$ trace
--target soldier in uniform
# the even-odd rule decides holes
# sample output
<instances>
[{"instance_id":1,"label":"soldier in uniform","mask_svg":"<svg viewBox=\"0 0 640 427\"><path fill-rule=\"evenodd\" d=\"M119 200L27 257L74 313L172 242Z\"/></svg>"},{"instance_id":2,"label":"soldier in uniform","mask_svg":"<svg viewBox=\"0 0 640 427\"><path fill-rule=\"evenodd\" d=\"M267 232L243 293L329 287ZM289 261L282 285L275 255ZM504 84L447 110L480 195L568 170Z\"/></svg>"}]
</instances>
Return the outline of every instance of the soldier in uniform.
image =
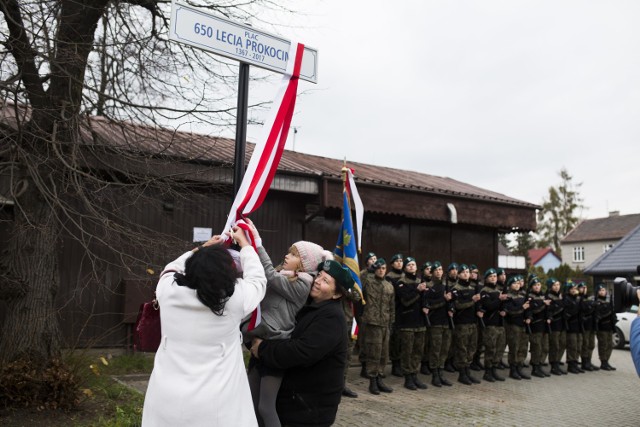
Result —
<instances>
[{"instance_id":1,"label":"soldier in uniform","mask_svg":"<svg viewBox=\"0 0 640 427\"><path fill-rule=\"evenodd\" d=\"M613 309L613 306L607 295L607 289L604 283L600 283L596 285L596 296L597 294L595 313L595 321L598 346L598 355L601 362L600 370L614 371L616 369L608 363L613 347L613 334L617 320L617 316Z\"/></svg>"},{"instance_id":2,"label":"soldier in uniform","mask_svg":"<svg viewBox=\"0 0 640 427\"><path fill-rule=\"evenodd\" d=\"M497 268L496 270L497 278L496 289L502 293L506 295L508 292L508 287L506 284L506 271L502 268ZM505 352L507 344L506 341L506 333L505 335L505 340L498 344L498 349L497 347L496 353L500 358L498 365L498 369L505 369L509 367L503 362L502 358ZM504 328L504 321L503 326Z\"/></svg>"},{"instance_id":3,"label":"soldier in uniform","mask_svg":"<svg viewBox=\"0 0 640 427\"><path fill-rule=\"evenodd\" d=\"M431 371L429 367L430 339L430 331L429 333L430 326L427 321L426 327L427 329L425 334L423 354L420 369L420 373L424 375L432 375ZM421 267L421 280L425 285L427 289L431 288L433 286L432 279L432 262L426 261Z\"/></svg>"},{"instance_id":4,"label":"soldier in uniform","mask_svg":"<svg viewBox=\"0 0 640 427\"><path fill-rule=\"evenodd\" d=\"M395 292L393 286L385 279L386 269L386 261L381 257L373 264L374 274L368 279L364 294L366 303L362 317L368 328L363 347L367 352L365 361L368 377L370 381L369 391L377 396L381 392L389 393L394 391L383 383L381 375L387 362L389 345L390 326L395 319Z\"/></svg>"},{"instance_id":5,"label":"soldier in uniform","mask_svg":"<svg viewBox=\"0 0 640 427\"><path fill-rule=\"evenodd\" d=\"M505 302L503 309L505 314L506 332L506 336L509 349L509 355L508 355L510 371L509 377L518 380L532 378L522 370L523 366L522 354L519 347L522 341L522 337L525 333L524 322L524 311L529 308L529 303L519 292L521 283L518 276L513 276L508 279L507 284L509 287L508 298Z\"/></svg>"},{"instance_id":6,"label":"soldier in uniform","mask_svg":"<svg viewBox=\"0 0 640 427\"><path fill-rule=\"evenodd\" d=\"M453 262L448 265L447 271L447 275L444 280L445 287L449 291L451 291L457 282L458 266L457 262ZM454 359L455 347L454 343L455 339L455 327L452 331L452 339L444 369L449 372L456 372L456 368L454 366Z\"/></svg>"},{"instance_id":7,"label":"soldier in uniform","mask_svg":"<svg viewBox=\"0 0 640 427\"><path fill-rule=\"evenodd\" d=\"M396 317L398 316L399 308L399 301L397 297L397 283L403 274L403 255L399 253L392 255L390 262L391 264L391 269L389 269L385 278L392 284L396 293ZM396 327L394 326L391 331L389 347L389 357L392 363L392 375L402 377L402 372L400 364L400 348L399 335Z\"/></svg>"},{"instance_id":8,"label":"soldier in uniform","mask_svg":"<svg viewBox=\"0 0 640 427\"><path fill-rule=\"evenodd\" d=\"M528 368L529 366L526 362L526 360L529 348L529 337L528 333L529 328L525 327L525 334L521 334L520 337L521 341L520 341L518 346L519 350L518 360L522 360L522 368ZM528 290L527 286L528 280L525 282L523 275L518 275L517 278L520 283L519 294L527 300L528 298ZM528 276L529 278L536 277L535 275L529 274Z\"/></svg>"},{"instance_id":9,"label":"soldier in uniform","mask_svg":"<svg viewBox=\"0 0 640 427\"><path fill-rule=\"evenodd\" d=\"M596 371L600 369L592 364L591 359L595 347L595 338L596 336L594 320L595 304L595 300L594 296L589 297L587 287L584 282L579 282L578 287L580 298L580 303L582 318L582 345L580 353L581 359L581 366L584 371Z\"/></svg>"},{"instance_id":10,"label":"soldier in uniform","mask_svg":"<svg viewBox=\"0 0 640 427\"><path fill-rule=\"evenodd\" d=\"M580 300L576 283L569 280L565 284L564 304L567 334L566 335L566 359L568 366L568 372L576 374L585 373L578 364L579 353L582 346L581 314L580 307Z\"/></svg>"},{"instance_id":11,"label":"soldier in uniform","mask_svg":"<svg viewBox=\"0 0 640 427\"><path fill-rule=\"evenodd\" d=\"M497 373L498 366L502 355L498 353L498 349L502 347L505 340L505 332L503 324L503 318L500 313L503 302L507 299L507 295L497 289L497 276L495 268L490 268L484 272L484 285L480 292L480 300L478 304L484 326L482 335L484 348L484 366L485 372L483 379L489 382L504 381L505 379Z\"/></svg>"},{"instance_id":12,"label":"soldier in uniform","mask_svg":"<svg viewBox=\"0 0 640 427\"><path fill-rule=\"evenodd\" d=\"M481 361L481 356L483 349L483 333L484 329L479 327L477 335L477 342L476 351L472 358L472 362L469 368L475 371L482 371L484 367ZM470 281L475 288L476 289L476 293L480 293L483 287L482 283L479 276L479 268L474 264L469 265L470 273Z\"/></svg>"},{"instance_id":13,"label":"soldier in uniform","mask_svg":"<svg viewBox=\"0 0 640 427\"><path fill-rule=\"evenodd\" d=\"M549 278L546 282L547 288L547 292L546 296L549 301L548 312L550 320L549 345L549 362L551 366L550 374L559 375L564 375L568 373L560 368L560 362L566 347L566 331L564 321L564 304L561 292L561 284L556 278Z\"/></svg>"},{"instance_id":14,"label":"soldier in uniform","mask_svg":"<svg viewBox=\"0 0 640 427\"><path fill-rule=\"evenodd\" d=\"M405 257L404 262L404 273L397 283L396 296L399 300L399 311L396 315L396 327L399 331L400 340L401 366L402 372L405 379L404 387L411 390L428 388L417 376L420 366L424 344L424 337L426 330L424 317L422 309L422 292L426 289L426 285L417 278L417 265L414 257Z\"/></svg>"},{"instance_id":15,"label":"soldier in uniform","mask_svg":"<svg viewBox=\"0 0 640 427\"><path fill-rule=\"evenodd\" d=\"M364 378L368 378L366 368L366 349L364 349L365 333L366 326L361 317L364 307L360 302L355 305L355 314L358 325L358 334L355 346L356 351L359 356L359 361L361 365L361 369L360 376ZM365 257L365 261L366 267L360 271L360 283L361 281L363 291L369 278L374 275L374 270L373 266L377 259L375 252L369 252Z\"/></svg>"},{"instance_id":16,"label":"soldier in uniform","mask_svg":"<svg viewBox=\"0 0 640 427\"><path fill-rule=\"evenodd\" d=\"M447 290L442 280L443 276L443 269L439 261L435 261L432 266L432 286L427 287L423 295L424 300L423 307L423 311L429 319L430 326L427 330L430 336L429 363L430 369L432 373L432 384L437 387L452 385L443 375L445 361L451 344L451 320L449 308L449 302L452 297L451 293Z\"/></svg>"},{"instance_id":17,"label":"soldier in uniform","mask_svg":"<svg viewBox=\"0 0 640 427\"><path fill-rule=\"evenodd\" d=\"M470 365L477 346L477 325L479 312L477 312L476 304L480 299L480 295L476 293L475 286L469 281L470 273L468 266L465 264L459 264L458 269L457 282L454 286L452 291L454 308L454 319L455 323L454 344L455 349L454 358L454 365L459 373L458 381L463 384L470 385L474 383L478 384L480 381L471 375L470 369Z\"/></svg>"},{"instance_id":18,"label":"soldier in uniform","mask_svg":"<svg viewBox=\"0 0 640 427\"><path fill-rule=\"evenodd\" d=\"M552 302L546 299L542 293L542 285L540 281L537 277L533 277L529 284L529 288L528 299L530 303L530 307L525 313L525 321L529 326L529 340L531 355L532 376L544 378L550 375L541 368L542 360L543 339L548 339L547 329L549 326L550 321L548 317L547 306Z\"/></svg>"}]
</instances>

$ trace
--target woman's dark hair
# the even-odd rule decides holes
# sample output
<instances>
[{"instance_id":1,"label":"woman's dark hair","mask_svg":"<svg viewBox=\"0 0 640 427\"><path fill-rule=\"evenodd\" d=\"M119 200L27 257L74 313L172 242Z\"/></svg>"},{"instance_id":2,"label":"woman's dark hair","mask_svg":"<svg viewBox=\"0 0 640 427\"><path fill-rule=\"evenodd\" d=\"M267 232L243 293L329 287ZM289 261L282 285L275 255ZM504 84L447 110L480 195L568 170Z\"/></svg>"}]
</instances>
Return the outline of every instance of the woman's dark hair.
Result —
<instances>
[{"instance_id":1,"label":"woman's dark hair","mask_svg":"<svg viewBox=\"0 0 640 427\"><path fill-rule=\"evenodd\" d=\"M200 249L187 259L185 266L185 274L176 273L174 277L178 285L188 287L195 290L198 298L204 305L211 309L214 314L221 316L227 301L234 293L236 280L239 276L232 257L223 245L213 245Z\"/></svg>"}]
</instances>

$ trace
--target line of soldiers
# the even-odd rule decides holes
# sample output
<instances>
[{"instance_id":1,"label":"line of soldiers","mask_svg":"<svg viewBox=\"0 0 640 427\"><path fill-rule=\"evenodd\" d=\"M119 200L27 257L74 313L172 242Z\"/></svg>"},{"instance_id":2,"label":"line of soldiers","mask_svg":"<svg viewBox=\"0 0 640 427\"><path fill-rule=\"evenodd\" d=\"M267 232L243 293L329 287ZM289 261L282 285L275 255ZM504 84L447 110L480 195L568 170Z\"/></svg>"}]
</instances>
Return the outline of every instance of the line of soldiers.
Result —
<instances>
[{"instance_id":1,"label":"line of soldiers","mask_svg":"<svg viewBox=\"0 0 640 427\"><path fill-rule=\"evenodd\" d=\"M389 267L385 260L370 252L366 257L367 267L361 273L365 304L357 309L359 358L362 366L361 376L370 379L369 390L372 394L389 393L393 390L383 382L385 365L390 357L393 375L404 377L404 387L411 390L426 389L418 374L431 375L433 387L452 386L443 374L445 370L458 373L458 382L467 385L481 383L470 370L484 371L483 380L490 382L506 380L498 371L509 368L509 378L517 380L568 374L561 361L564 351L569 373L616 369L608 363L613 347L612 337L617 319L605 285L599 283L595 288L596 295L589 297L585 283L566 282L561 293L561 283L552 277L546 281L546 293L542 293L542 282L534 275L529 276L527 288L524 277L517 275L507 278L503 269L487 268L481 282L476 265L450 263L445 274L441 262L424 262L418 274L416 259L398 254L392 255ZM590 363L597 336L600 368ZM531 368L530 374L523 369L530 367L524 363L529 351ZM504 364L502 357L508 345L508 365ZM544 370L547 358L551 367L550 372ZM483 349L484 363L480 360Z\"/></svg>"}]
</instances>

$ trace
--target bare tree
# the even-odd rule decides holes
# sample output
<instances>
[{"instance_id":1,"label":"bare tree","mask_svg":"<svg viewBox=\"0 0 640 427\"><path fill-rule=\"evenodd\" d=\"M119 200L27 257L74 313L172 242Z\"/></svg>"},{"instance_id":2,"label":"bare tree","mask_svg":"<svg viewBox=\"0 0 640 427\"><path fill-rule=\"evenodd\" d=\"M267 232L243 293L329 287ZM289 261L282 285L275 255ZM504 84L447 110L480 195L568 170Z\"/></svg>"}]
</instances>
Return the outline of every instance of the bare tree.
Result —
<instances>
[{"instance_id":1,"label":"bare tree","mask_svg":"<svg viewBox=\"0 0 640 427\"><path fill-rule=\"evenodd\" d=\"M61 237L72 238L83 246L97 278L105 264L127 267L148 264L162 241L167 247L177 244L168 236L159 237L122 213L124 205L144 198L155 204L160 198L189 199L202 183L198 172L167 166L165 159L186 165L215 148L180 140L169 132L155 131L160 124L172 123L206 125L218 132L235 122L235 99L231 97L237 80L235 64L167 41L168 2L153 0L0 0L0 146L0 190L6 189L2 195L14 203L14 219L8 224L10 239L0 249L0 299L7 302L6 320L0 329L0 361L7 362L25 358L41 369L60 355L61 336L53 302L59 287L58 251ZM244 22L266 7L280 7L266 0L224 0L199 5ZM104 123L117 124L118 133L106 144Z\"/></svg>"}]
</instances>

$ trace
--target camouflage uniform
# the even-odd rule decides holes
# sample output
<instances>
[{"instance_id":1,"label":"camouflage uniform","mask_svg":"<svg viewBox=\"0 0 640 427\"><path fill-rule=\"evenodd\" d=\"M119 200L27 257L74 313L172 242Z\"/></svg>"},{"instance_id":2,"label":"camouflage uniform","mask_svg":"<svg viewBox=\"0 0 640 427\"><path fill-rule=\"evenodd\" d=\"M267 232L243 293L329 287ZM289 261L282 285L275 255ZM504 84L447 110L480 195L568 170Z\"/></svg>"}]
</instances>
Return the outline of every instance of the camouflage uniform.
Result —
<instances>
[{"instance_id":1,"label":"camouflage uniform","mask_svg":"<svg viewBox=\"0 0 640 427\"><path fill-rule=\"evenodd\" d=\"M580 352L582 369L586 371L594 371L600 369L592 365L591 360L593 352L595 348L595 340L596 336L594 316L596 306L595 297L587 297L586 292L582 297L581 301L582 325L582 344Z\"/></svg>"},{"instance_id":2,"label":"camouflage uniform","mask_svg":"<svg viewBox=\"0 0 640 427\"><path fill-rule=\"evenodd\" d=\"M404 376L417 374L420 366L424 344L424 338L426 330L424 316L422 312L422 296L418 289L419 281L415 275L405 273L403 277L398 281L397 291L396 295L399 301L399 311L396 315L396 326L399 331L400 336L401 364L402 371Z\"/></svg>"},{"instance_id":3,"label":"camouflage uniform","mask_svg":"<svg viewBox=\"0 0 640 427\"><path fill-rule=\"evenodd\" d=\"M566 374L566 371L560 369L560 362L565 351L566 345L566 331L564 321L564 304L562 296L559 292L554 292L550 289L550 285L548 281L548 287L547 298L551 300L551 303L548 307L548 314L550 319L549 348L549 352L548 356L551 367L551 374L558 375Z\"/></svg>"},{"instance_id":4,"label":"camouflage uniform","mask_svg":"<svg viewBox=\"0 0 640 427\"><path fill-rule=\"evenodd\" d=\"M400 344L399 333L398 328L394 326L390 332L389 353L389 357L391 361L394 365L400 366ZM395 301L396 307L395 306L396 317L398 316L399 308L399 301L397 297L397 284L398 280L402 277L403 271L392 268L386 275L386 280L392 284L396 293L396 297Z\"/></svg>"},{"instance_id":5,"label":"camouflage uniform","mask_svg":"<svg viewBox=\"0 0 640 427\"><path fill-rule=\"evenodd\" d=\"M525 317L530 320L529 329L530 333L529 340L531 355L532 375L538 377L542 378L550 375L545 372L541 368L543 352L543 342L545 339L548 343L548 317L547 306L545 303L545 297L539 292L535 293L532 289L528 295L530 303L530 307L525 313Z\"/></svg>"},{"instance_id":6,"label":"camouflage uniform","mask_svg":"<svg viewBox=\"0 0 640 427\"><path fill-rule=\"evenodd\" d=\"M368 279L366 288L365 297L366 304L363 311L362 320L366 323L368 328L364 343L367 350L366 359L366 370L369 377L376 377L382 373L387 362L390 326L395 318L395 298L393 286L386 280L373 276Z\"/></svg>"},{"instance_id":7,"label":"camouflage uniform","mask_svg":"<svg viewBox=\"0 0 640 427\"><path fill-rule=\"evenodd\" d=\"M508 298L504 305L506 329L506 336L509 349L508 359L510 367L510 377L514 379L520 379L522 378L529 379L531 378L522 371L523 363L522 353L520 349L520 343L523 342L523 336L527 337L524 326L524 306L526 299L517 290L509 289ZM508 283L513 281L513 278L510 278Z\"/></svg>"},{"instance_id":8,"label":"camouflage uniform","mask_svg":"<svg viewBox=\"0 0 640 427\"><path fill-rule=\"evenodd\" d=\"M598 355L601 362L600 369L607 370L616 370L608 362L612 352L613 346L613 341L612 337L617 319L616 313L614 312L612 303L608 299L606 295L602 296L598 293L595 310L595 321L598 346ZM598 285L598 287L604 287L604 285Z\"/></svg>"},{"instance_id":9,"label":"camouflage uniform","mask_svg":"<svg viewBox=\"0 0 640 427\"><path fill-rule=\"evenodd\" d=\"M480 310L483 314L483 322L485 326L483 330L484 360L485 375L483 378L488 381L492 382L496 380L503 381L504 379L497 372L502 356L498 351L506 341L503 323L503 318L500 313L502 309L502 302L500 299L501 291L497 289L496 284L485 281L484 287L480 291L481 298L478 304Z\"/></svg>"},{"instance_id":10,"label":"camouflage uniform","mask_svg":"<svg viewBox=\"0 0 640 427\"><path fill-rule=\"evenodd\" d=\"M564 301L565 317L567 325L566 346L566 359L568 366L568 372L575 373L580 373L584 372L578 365L579 354L582 346L582 330L580 304L580 299L578 295L572 295L569 289L576 286L572 283L564 296Z\"/></svg>"},{"instance_id":11,"label":"camouflage uniform","mask_svg":"<svg viewBox=\"0 0 640 427\"><path fill-rule=\"evenodd\" d=\"M468 279L459 277L452 291L453 296L454 316L455 325L454 342L455 351L454 356L454 365L459 373L458 381L464 384L479 383L480 381L470 375L470 365L477 346L477 312L476 301L473 299L476 294L476 288ZM459 274L465 271L468 273L468 269L463 263L459 267Z\"/></svg>"},{"instance_id":12,"label":"camouflage uniform","mask_svg":"<svg viewBox=\"0 0 640 427\"><path fill-rule=\"evenodd\" d=\"M429 359L429 364L433 378L432 382L435 386L446 385L452 385L443 376L444 365L451 345L451 338L452 334L448 312L449 308L449 303L445 298L446 287L441 280L434 278L432 282L432 286L425 291L423 297L424 301L423 305L429 310L429 317L431 326L428 330L430 340Z\"/></svg>"}]
</instances>

